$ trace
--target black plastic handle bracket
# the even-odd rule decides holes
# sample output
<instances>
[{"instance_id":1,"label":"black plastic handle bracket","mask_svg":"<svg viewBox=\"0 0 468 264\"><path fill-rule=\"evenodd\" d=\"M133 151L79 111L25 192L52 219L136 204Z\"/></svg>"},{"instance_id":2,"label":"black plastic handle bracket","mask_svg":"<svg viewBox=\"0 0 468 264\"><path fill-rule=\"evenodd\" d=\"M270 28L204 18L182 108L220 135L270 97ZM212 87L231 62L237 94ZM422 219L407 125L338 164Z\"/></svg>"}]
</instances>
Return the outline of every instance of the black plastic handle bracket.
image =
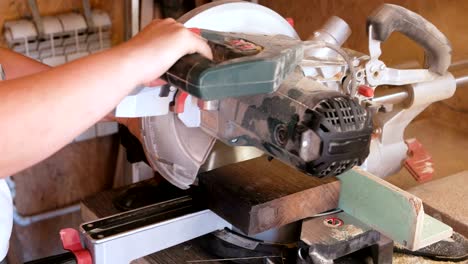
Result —
<instances>
[{"instance_id":1,"label":"black plastic handle bracket","mask_svg":"<svg viewBox=\"0 0 468 264\"><path fill-rule=\"evenodd\" d=\"M374 39L384 42L394 31L400 32L417 43L424 48L426 57L426 65L430 71L443 75L447 70L451 63L451 55L452 49L449 41L444 34L439 31L434 25L421 16L411 11L400 6L389 4L383 4L370 15L367 20L368 27L372 24Z\"/></svg>"}]
</instances>

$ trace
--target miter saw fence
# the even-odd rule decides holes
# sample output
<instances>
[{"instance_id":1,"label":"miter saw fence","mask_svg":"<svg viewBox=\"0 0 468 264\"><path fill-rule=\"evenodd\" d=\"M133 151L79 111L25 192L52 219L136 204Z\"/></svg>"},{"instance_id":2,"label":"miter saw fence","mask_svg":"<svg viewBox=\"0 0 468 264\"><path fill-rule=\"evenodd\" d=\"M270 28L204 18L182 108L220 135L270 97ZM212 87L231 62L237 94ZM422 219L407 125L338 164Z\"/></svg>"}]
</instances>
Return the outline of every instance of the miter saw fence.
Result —
<instances>
[{"instance_id":1,"label":"miter saw fence","mask_svg":"<svg viewBox=\"0 0 468 264\"><path fill-rule=\"evenodd\" d=\"M207 158L216 139L230 146L251 146L308 174L319 177L338 175L355 166L362 165L374 174L385 176L400 168L406 156L406 146L403 141L404 128L412 119L432 102L450 97L455 92L455 80L447 71L451 56L450 45L444 35L422 17L399 6L385 4L368 18L369 40L369 55L340 47L351 33L347 23L334 16L308 40L301 41L289 23L282 17L265 7L240 1L218 1L196 9L181 17L180 21L197 32L208 41L214 56L213 61L196 54L183 57L164 76L169 85L140 93L148 95L139 107L147 102L153 102L137 115L144 117L142 122L143 144L150 164L172 183L181 188L186 188L194 182L201 166ZM388 68L380 59L380 44L394 31L400 31L423 47L429 59L427 69L403 70ZM395 86L406 94L395 101L389 95L378 97L379 87L387 87L391 94ZM117 115L125 116L124 109L117 107ZM137 94L133 102L140 100Z\"/></svg>"}]
</instances>

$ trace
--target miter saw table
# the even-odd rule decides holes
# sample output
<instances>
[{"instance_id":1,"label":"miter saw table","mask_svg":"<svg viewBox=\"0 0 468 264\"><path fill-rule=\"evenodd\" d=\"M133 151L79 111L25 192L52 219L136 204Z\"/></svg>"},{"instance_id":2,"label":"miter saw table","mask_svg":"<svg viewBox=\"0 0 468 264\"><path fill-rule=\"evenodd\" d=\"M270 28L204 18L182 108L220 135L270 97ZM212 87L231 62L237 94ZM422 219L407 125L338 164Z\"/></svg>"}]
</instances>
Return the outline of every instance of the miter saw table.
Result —
<instances>
[{"instance_id":1,"label":"miter saw table","mask_svg":"<svg viewBox=\"0 0 468 264\"><path fill-rule=\"evenodd\" d=\"M367 257L374 258L375 263L391 263L393 252L393 241L369 226L374 225L402 243L407 243L407 247L417 249L437 240L451 235L451 228L424 215L421 200L392 186L384 184L377 178L360 171L350 171L346 182L335 179L317 180L299 173L286 176L292 169L277 161L268 161L265 156L253 160L226 166L200 176L200 189L180 192L163 184L159 189L174 191L171 199L120 214L115 202L125 194L132 196L133 203L135 193L153 188L153 193L158 193L158 184L155 180L134 184L129 191L128 187L99 194L83 201L81 206L83 220L88 221L81 226L87 251L71 245L69 241L81 241L72 239L75 230L63 230L61 234L65 247L78 254L85 252L91 255L94 263L127 263L136 258L138 263L225 263L220 261L230 259L235 263L330 263L338 259L337 263L357 263ZM394 222L398 228L394 229L375 217L386 212L389 222ZM346 208L345 212L332 210L324 214L316 214L338 206ZM369 216L366 224L354 217L356 212L364 219ZM341 184L341 196L348 201L340 201L338 194ZM285 175L282 180L275 181L279 173ZM247 171L254 171L257 177L253 179ZM365 191L381 193L379 197ZM420 228L425 228L424 232L416 232ZM250 188L242 189L250 182ZM293 182L302 184L295 187ZM216 185L216 190L209 188ZM261 174L258 170L266 172ZM372 206L377 208L369 210Z\"/></svg>"},{"instance_id":2,"label":"miter saw table","mask_svg":"<svg viewBox=\"0 0 468 264\"><path fill-rule=\"evenodd\" d=\"M366 256L380 256L378 263L390 263L393 249L393 242L353 217L338 211L304 221L289 223L295 219L301 219L309 215L335 208L338 202L339 182L335 179L320 181L298 174L282 178L284 180L265 182L269 179L274 180L274 176L292 171L278 161L269 161L264 157L257 159L218 169L200 178L200 195L193 191L180 193L178 198L134 211L131 216L120 215L119 227L126 226L129 232L122 232L121 243L104 243L102 248L99 243L92 245L96 251L107 253L99 256L113 263L125 263L136 256L138 250L142 250L147 244L154 252L158 246L164 248L170 246L172 242L170 238L188 240L199 235L203 232L219 230L183 244L143 258L139 263L182 263L193 261L223 259L231 259L236 263L297 263L318 263L308 260L309 251L314 252L311 256L322 256L328 259L337 259L342 255L347 255L362 248L367 248ZM117 213L115 206L115 198L122 195L123 191L115 191L82 201L82 215L85 220L93 220ZM130 242L137 232L129 223L136 219L152 218L159 222L155 217L169 217L153 231L143 231L145 238L140 237L137 242ZM87 233L96 238L101 235L92 231L110 227L109 223L99 222L103 219L93 222ZM254 173L258 176L253 180L250 174L240 173L245 169L251 171L255 168L263 170L265 174ZM244 193L236 184L248 184L250 180L251 189ZM148 183L139 183L137 189L147 188ZM162 244L154 243L153 237L161 237ZM205 207L209 207L225 218L220 218ZM165 206L163 215L154 214ZM299 183L304 186L291 186L291 182ZM130 244L134 244L138 248L129 249ZM232 172L228 177L223 177L228 171ZM222 200L218 204L209 200ZM88 229L87 224L83 224L83 230ZM208 190L215 185L217 190ZM278 193L277 189L283 189L283 193ZM236 182L231 176L238 176ZM101 233L109 235L108 230ZM188 244L192 247L187 251ZM231 226L235 224L238 228Z\"/></svg>"}]
</instances>

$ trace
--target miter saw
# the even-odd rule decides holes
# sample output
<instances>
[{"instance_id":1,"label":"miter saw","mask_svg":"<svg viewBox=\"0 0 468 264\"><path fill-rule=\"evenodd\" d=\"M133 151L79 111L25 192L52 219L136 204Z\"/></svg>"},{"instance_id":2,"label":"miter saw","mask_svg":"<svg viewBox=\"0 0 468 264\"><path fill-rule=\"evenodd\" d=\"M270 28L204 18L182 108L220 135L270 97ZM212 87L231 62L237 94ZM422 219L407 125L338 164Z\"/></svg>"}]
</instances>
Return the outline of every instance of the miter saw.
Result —
<instances>
[{"instance_id":1,"label":"miter saw","mask_svg":"<svg viewBox=\"0 0 468 264\"><path fill-rule=\"evenodd\" d=\"M135 94L128 97L115 109L118 117L142 117L141 128L144 148L150 165L174 185L186 189L194 182L201 166L207 160L216 139L232 147L251 146L312 176L321 177L338 175L360 164L369 171L383 178L398 171L407 155L407 147L403 140L403 132L411 120L433 102L451 97L455 91L455 79L447 72L451 59L451 48L447 38L425 19L399 6L384 5L368 18L369 55L340 47L351 33L347 23L334 16L307 41L300 40L294 29L284 18L262 6L244 2L218 2L193 10L179 19L186 27L195 28L200 35L208 40L214 55L213 61L196 54L183 57L163 76L169 84L156 88L142 88ZM379 58L381 54L380 44L394 31L401 32L424 48L426 56L426 69L401 70L389 68Z\"/></svg>"},{"instance_id":2,"label":"miter saw","mask_svg":"<svg viewBox=\"0 0 468 264\"><path fill-rule=\"evenodd\" d=\"M116 117L142 117L141 128L143 145L149 164L171 183L184 190L194 183L201 167L209 157L216 139L232 147L253 147L313 177L337 176L357 165L379 176L384 177L398 171L407 155L407 147L403 140L403 132L410 121L431 103L451 97L455 93L456 81L447 70L451 61L451 47L446 37L422 17L399 6L384 4L368 18L369 55L341 47L351 33L348 24L339 18L333 17L307 41L300 40L292 25L274 11L256 4L238 1L217 1L196 9L181 17L179 21L207 40L213 52L213 61L196 54L183 57L163 76L168 84L156 88L140 87L116 108ZM86 246L91 254L94 263L122 263L225 227L232 225L209 210L201 210L194 207L190 198L183 197L137 211L84 224L82 230ZM387 67L379 58L381 54L380 45L395 31L401 32L424 48L426 57L425 69L400 70ZM171 220L161 221L163 211L178 217ZM74 248L79 239L71 235ZM331 218L330 225L340 224ZM153 239L164 235L164 241Z\"/></svg>"}]
</instances>

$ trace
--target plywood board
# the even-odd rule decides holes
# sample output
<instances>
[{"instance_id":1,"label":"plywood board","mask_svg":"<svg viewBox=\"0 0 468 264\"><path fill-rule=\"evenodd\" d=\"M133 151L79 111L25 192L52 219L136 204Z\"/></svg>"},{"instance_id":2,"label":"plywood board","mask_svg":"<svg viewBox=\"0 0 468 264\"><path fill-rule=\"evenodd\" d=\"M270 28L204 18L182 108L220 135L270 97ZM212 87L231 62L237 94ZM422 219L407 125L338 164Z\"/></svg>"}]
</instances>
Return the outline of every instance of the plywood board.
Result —
<instances>
[{"instance_id":1,"label":"plywood board","mask_svg":"<svg viewBox=\"0 0 468 264\"><path fill-rule=\"evenodd\" d=\"M468 171L465 171L430 182L421 185L410 189L407 191L422 199L426 213L427 213L435 217L453 227L454 230L468 238L468 188Z\"/></svg>"},{"instance_id":2,"label":"plywood board","mask_svg":"<svg viewBox=\"0 0 468 264\"><path fill-rule=\"evenodd\" d=\"M452 233L452 228L445 224L425 215L422 201L417 197L371 174L356 167L338 177L342 185L340 194L339 207L349 214L355 217L405 247L411 250L416 250L443 239L450 237Z\"/></svg>"}]
</instances>

